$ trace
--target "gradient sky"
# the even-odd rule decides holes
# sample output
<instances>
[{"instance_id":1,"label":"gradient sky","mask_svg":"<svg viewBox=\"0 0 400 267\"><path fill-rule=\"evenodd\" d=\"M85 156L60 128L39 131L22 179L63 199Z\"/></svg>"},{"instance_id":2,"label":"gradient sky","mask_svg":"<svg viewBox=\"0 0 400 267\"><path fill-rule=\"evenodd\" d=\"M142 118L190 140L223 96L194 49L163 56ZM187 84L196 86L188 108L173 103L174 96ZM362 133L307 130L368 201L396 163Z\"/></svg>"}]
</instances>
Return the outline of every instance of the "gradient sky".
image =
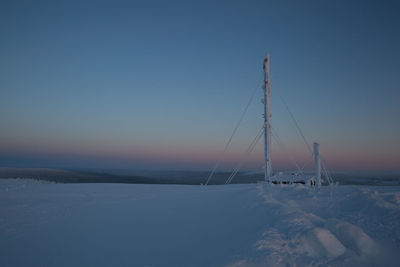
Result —
<instances>
[{"instance_id":1,"label":"gradient sky","mask_svg":"<svg viewBox=\"0 0 400 267\"><path fill-rule=\"evenodd\" d=\"M375 170L400 171L400 15L400 3L393 1L146 1L1 1L0 13L0 166L15 167L114 168L145 169L211 169L221 152L253 90L262 78L262 63L267 50L271 56L272 96L272 125L300 165L306 163L310 156L278 97L283 96L299 122L309 142L319 141L321 152L330 170ZM238 161L262 124L261 87L220 169L229 169ZM272 165L276 169L292 167L282 151L274 142ZM258 170L262 169L262 141L244 168Z\"/></svg>"}]
</instances>

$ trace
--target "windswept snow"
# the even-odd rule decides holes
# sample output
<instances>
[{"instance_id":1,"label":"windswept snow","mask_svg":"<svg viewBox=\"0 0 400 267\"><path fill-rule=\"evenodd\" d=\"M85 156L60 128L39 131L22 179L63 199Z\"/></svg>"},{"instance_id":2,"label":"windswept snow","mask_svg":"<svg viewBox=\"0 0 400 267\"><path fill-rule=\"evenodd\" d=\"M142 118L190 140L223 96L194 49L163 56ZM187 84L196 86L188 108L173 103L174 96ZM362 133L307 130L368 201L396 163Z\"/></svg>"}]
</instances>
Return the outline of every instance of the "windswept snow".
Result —
<instances>
[{"instance_id":1,"label":"windswept snow","mask_svg":"<svg viewBox=\"0 0 400 267\"><path fill-rule=\"evenodd\" d=\"M400 187L337 186L318 189L300 185L285 186L258 184L214 186L149 185L121 184L57 184L36 182L20 179L0 179L0 266L288 266L317 266L321 265L342 266L396 266L400 258Z\"/></svg>"}]
</instances>

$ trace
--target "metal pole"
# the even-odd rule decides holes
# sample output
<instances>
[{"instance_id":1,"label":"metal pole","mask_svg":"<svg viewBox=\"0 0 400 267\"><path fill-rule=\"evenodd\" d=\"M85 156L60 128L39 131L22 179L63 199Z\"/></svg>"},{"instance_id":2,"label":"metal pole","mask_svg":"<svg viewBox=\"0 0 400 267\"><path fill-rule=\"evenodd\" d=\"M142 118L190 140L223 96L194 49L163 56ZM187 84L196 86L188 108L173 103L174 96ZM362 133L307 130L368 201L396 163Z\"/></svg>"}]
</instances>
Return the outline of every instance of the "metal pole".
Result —
<instances>
[{"instance_id":1,"label":"metal pole","mask_svg":"<svg viewBox=\"0 0 400 267\"><path fill-rule=\"evenodd\" d=\"M318 187L321 186L321 164L319 152L319 144L315 142L313 147L314 151L315 170L315 176L316 182Z\"/></svg>"},{"instance_id":2,"label":"metal pole","mask_svg":"<svg viewBox=\"0 0 400 267\"><path fill-rule=\"evenodd\" d=\"M263 65L264 73L264 87L263 85L264 97L263 101L264 105L264 130L265 128L264 135L264 149L265 181L269 182L272 171L271 164L270 150L271 146L271 127L270 120L271 116L270 107L270 97L271 93L270 82L270 60L268 52Z\"/></svg>"}]
</instances>

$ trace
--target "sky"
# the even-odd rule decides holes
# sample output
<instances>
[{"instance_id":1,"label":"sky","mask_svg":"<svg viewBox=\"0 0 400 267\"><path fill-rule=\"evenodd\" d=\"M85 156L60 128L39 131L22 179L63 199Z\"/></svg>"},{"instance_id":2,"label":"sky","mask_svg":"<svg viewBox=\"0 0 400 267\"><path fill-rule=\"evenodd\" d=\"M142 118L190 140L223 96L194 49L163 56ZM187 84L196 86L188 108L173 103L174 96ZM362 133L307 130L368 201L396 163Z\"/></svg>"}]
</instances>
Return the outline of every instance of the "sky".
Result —
<instances>
[{"instance_id":1,"label":"sky","mask_svg":"<svg viewBox=\"0 0 400 267\"><path fill-rule=\"evenodd\" d=\"M268 50L271 58L271 95L272 125L284 146L273 140L272 165L274 170L294 168L293 159L300 165L310 166L311 156L280 99L286 101L303 131L308 143L319 142L322 157L330 170L363 170L400 171L400 67L400 4L395 1L149 1L1 1L0 13L0 167L111 168L172 170L210 170L219 159L222 150L254 89L257 93L229 149L222 159L220 170L228 170L235 166L262 125L262 62ZM262 171L263 145L261 140L242 168Z\"/></svg>"}]
</instances>

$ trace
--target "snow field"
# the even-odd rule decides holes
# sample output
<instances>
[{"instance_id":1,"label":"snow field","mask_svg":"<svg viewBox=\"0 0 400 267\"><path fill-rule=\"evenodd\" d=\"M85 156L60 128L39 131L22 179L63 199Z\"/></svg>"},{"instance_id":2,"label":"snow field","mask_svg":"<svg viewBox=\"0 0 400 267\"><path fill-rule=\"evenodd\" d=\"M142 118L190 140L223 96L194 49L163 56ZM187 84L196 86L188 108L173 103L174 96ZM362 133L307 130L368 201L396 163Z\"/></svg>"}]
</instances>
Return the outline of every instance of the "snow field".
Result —
<instances>
[{"instance_id":1,"label":"snow field","mask_svg":"<svg viewBox=\"0 0 400 267\"><path fill-rule=\"evenodd\" d=\"M0 266L195 266L392 266L396 266L400 258L400 187L338 186L316 189L300 185L290 186L255 184L219 186L145 185L107 184L60 184L44 183L21 179L0 179Z\"/></svg>"}]
</instances>

